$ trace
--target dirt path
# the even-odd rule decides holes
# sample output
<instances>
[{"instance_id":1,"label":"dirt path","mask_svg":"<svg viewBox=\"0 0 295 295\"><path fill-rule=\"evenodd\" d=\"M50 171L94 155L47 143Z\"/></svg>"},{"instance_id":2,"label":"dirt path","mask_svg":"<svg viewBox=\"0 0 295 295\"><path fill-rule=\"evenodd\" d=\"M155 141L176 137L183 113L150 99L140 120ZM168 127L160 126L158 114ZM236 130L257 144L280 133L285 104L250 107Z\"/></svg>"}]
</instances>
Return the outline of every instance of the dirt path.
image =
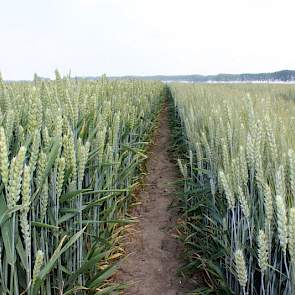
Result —
<instances>
[{"instance_id":1,"label":"dirt path","mask_svg":"<svg viewBox=\"0 0 295 295\"><path fill-rule=\"evenodd\" d=\"M145 179L143 188L139 193L140 200L142 204L134 210L133 214L138 218L139 222L136 228L136 232L126 243L127 253L131 254L122 265L117 277L117 281L132 283L131 287L125 291L125 295L169 295L184 294L180 278L176 274L177 269L180 265L178 258L181 251L179 242L170 235L176 218L171 211L167 210L171 202L171 195L176 189L170 184L177 179L177 168L170 157L168 150L170 142L170 131L168 125L168 111L166 103L159 117L159 126L155 133L154 145L151 148L148 162L147 163L147 175Z\"/></svg>"}]
</instances>

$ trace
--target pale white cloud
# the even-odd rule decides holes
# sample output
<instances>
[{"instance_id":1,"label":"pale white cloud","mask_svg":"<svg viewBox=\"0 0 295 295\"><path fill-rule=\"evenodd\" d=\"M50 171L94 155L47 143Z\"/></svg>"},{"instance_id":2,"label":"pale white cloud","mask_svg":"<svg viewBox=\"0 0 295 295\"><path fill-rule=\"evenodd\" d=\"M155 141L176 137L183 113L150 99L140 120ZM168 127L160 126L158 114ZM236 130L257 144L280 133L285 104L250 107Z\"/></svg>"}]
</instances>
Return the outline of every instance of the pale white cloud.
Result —
<instances>
[{"instance_id":1,"label":"pale white cloud","mask_svg":"<svg viewBox=\"0 0 295 295\"><path fill-rule=\"evenodd\" d=\"M31 78L34 72L44 76L52 76L54 69L59 68L64 74L71 69L74 75L99 75L103 73L110 75L137 74L174 74L231 72L229 73L270 71L288 68L295 69L295 42L293 36L293 15L295 4L294 0L167 0L12 0L8 1L0 0L0 69L7 79L22 79Z\"/></svg>"}]
</instances>

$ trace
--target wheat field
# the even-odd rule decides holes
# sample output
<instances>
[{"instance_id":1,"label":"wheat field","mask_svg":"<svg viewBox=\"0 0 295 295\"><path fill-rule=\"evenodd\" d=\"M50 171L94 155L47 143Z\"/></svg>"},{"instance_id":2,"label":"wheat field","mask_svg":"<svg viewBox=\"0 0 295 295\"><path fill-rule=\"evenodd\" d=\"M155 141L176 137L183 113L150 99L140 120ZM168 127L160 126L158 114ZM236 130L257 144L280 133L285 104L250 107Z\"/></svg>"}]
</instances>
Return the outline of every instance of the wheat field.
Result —
<instances>
[{"instance_id":1,"label":"wheat field","mask_svg":"<svg viewBox=\"0 0 295 295\"><path fill-rule=\"evenodd\" d=\"M163 85L159 82L125 81L110 81L104 77L98 81L76 80L69 77L63 77L56 71L56 80L40 80L36 74L33 82L5 82L0 79L0 180L0 294L75 294L86 293L105 294L121 288L118 284L113 284L107 280L116 269L117 259L123 254L119 244L121 227L133 221L126 215L133 187L136 186L140 173L140 163L146 158L145 148L153 127L153 123L162 99Z\"/></svg>"},{"instance_id":2,"label":"wheat field","mask_svg":"<svg viewBox=\"0 0 295 295\"><path fill-rule=\"evenodd\" d=\"M295 108L294 104L295 90L293 85L226 84L210 85L198 85L174 84L170 87L176 110L176 115L181 122L182 134L185 139L186 153L178 162L185 181L180 201L184 220L182 228L190 262L187 267L194 271L201 269L206 270L206 277L209 287L198 291L227 294L294 294L295 290L295 168Z\"/></svg>"}]
</instances>

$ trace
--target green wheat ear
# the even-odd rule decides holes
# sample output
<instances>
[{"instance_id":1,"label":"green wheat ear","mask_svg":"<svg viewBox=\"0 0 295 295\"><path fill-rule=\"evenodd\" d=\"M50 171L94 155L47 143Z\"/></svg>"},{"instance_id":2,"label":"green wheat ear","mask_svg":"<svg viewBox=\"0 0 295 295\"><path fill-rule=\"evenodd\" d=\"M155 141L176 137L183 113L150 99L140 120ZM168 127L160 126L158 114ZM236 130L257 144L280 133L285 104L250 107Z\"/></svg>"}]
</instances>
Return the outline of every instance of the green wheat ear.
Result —
<instances>
[{"instance_id":1,"label":"green wheat ear","mask_svg":"<svg viewBox=\"0 0 295 295\"><path fill-rule=\"evenodd\" d=\"M62 192L62 188L64 183L65 167L65 159L66 158L62 157L58 159L58 168L57 175L56 186L56 190L57 198L59 198Z\"/></svg>"},{"instance_id":2,"label":"green wheat ear","mask_svg":"<svg viewBox=\"0 0 295 295\"><path fill-rule=\"evenodd\" d=\"M30 188L31 177L30 175L31 171L29 166L25 165L23 173L22 188L22 211L26 213L28 213L30 206L30 197L31 199L30 193L31 195Z\"/></svg>"},{"instance_id":3,"label":"green wheat ear","mask_svg":"<svg viewBox=\"0 0 295 295\"><path fill-rule=\"evenodd\" d=\"M292 262L295 263L295 209L293 206L291 209L290 207L289 214L288 231L289 235L288 236L288 247L289 253L291 257Z\"/></svg>"},{"instance_id":4,"label":"green wheat ear","mask_svg":"<svg viewBox=\"0 0 295 295\"><path fill-rule=\"evenodd\" d=\"M238 198L241 204L242 210L246 218L249 220L250 216L250 211L249 207L248 200L245 195L241 187L239 185L238 188Z\"/></svg>"},{"instance_id":5,"label":"green wheat ear","mask_svg":"<svg viewBox=\"0 0 295 295\"><path fill-rule=\"evenodd\" d=\"M291 149L288 150L289 169L289 177L291 192L293 196L294 199L295 197L295 155L293 150Z\"/></svg>"},{"instance_id":6,"label":"green wheat ear","mask_svg":"<svg viewBox=\"0 0 295 295\"><path fill-rule=\"evenodd\" d=\"M241 287L245 288L247 283L247 274L246 265L244 257L242 250L238 249L235 253L235 265L238 278L239 284L240 282Z\"/></svg>"},{"instance_id":7,"label":"green wheat ear","mask_svg":"<svg viewBox=\"0 0 295 295\"><path fill-rule=\"evenodd\" d=\"M22 174L25 157L26 151L25 147L21 147L16 157L13 158L10 167L9 179L8 188L7 201L7 205L9 209L13 209L16 205L20 197L20 193L22 177L21 176Z\"/></svg>"},{"instance_id":8,"label":"green wheat ear","mask_svg":"<svg viewBox=\"0 0 295 295\"><path fill-rule=\"evenodd\" d=\"M226 197L228 205L228 208L231 209L235 206L235 200L234 195L230 187L229 181L224 172L222 171L219 172L219 177L222 185L225 192Z\"/></svg>"},{"instance_id":9,"label":"green wheat ear","mask_svg":"<svg viewBox=\"0 0 295 295\"><path fill-rule=\"evenodd\" d=\"M265 183L263 185L264 203L264 207L266 219L266 223L267 225L271 225L272 223L274 211L273 204L273 199L271 190L269 186Z\"/></svg>"},{"instance_id":10,"label":"green wheat ear","mask_svg":"<svg viewBox=\"0 0 295 295\"><path fill-rule=\"evenodd\" d=\"M8 155L7 145L7 142L4 129L3 127L0 127L0 172L2 179L2 180L6 187L8 183L9 172Z\"/></svg>"},{"instance_id":11,"label":"green wheat ear","mask_svg":"<svg viewBox=\"0 0 295 295\"><path fill-rule=\"evenodd\" d=\"M22 205L20 217L20 225L25 245L26 253L28 256L31 251L31 228L29 223L28 214L30 209L31 197L30 183L31 181L31 174L30 167L26 165L25 166L23 171L22 188ZM30 270L26 270L29 272L30 274Z\"/></svg>"},{"instance_id":12,"label":"green wheat ear","mask_svg":"<svg viewBox=\"0 0 295 295\"><path fill-rule=\"evenodd\" d=\"M282 249L285 254L286 251L288 234L287 227L287 214L285 202L282 197L283 196L277 195L276 197L276 201L277 221L277 227L280 244Z\"/></svg>"},{"instance_id":13,"label":"green wheat ear","mask_svg":"<svg viewBox=\"0 0 295 295\"><path fill-rule=\"evenodd\" d=\"M268 266L268 249L269 245L268 242L267 237L263 230L259 230L258 239L257 237L258 247L258 262L261 272L265 272Z\"/></svg>"},{"instance_id":14,"label":"green wheat ear","mask_svg":"<svg viewBox=\"0 0 295 295\"><path fill-rule=\"evenodd\" d=\"M31 172L31 173L35 173L34 172L36 168L36 164L38 159L40 146L41 142L40 132L39 130L35 130L35 131L32 142L30 156L29 165Z\"/></svg>"},{"instance_id":15,"label":"green wheat ear","mask_svg":"<svg viewBox=\"0 0 295 295\"><path fill-rule=\"evenodd\" d=\"M44 253L40 250L39 249L36 253L36 255L33 271L33 279L32 281L33 285L34 285L39 274L42 266L43 264L44 257Z\"/></svg>"}]
</instances>

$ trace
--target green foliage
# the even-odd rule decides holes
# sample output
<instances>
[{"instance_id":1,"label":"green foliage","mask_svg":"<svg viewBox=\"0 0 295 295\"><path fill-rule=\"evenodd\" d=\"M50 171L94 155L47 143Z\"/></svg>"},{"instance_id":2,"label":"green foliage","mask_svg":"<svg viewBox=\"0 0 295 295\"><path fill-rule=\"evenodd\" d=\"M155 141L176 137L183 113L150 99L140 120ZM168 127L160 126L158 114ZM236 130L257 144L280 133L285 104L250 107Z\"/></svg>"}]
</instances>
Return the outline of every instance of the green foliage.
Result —
<instances>
[{"instance_id":1,"label":"green foliage","mask_svg":"<svg viewBox=\"0 0 295 295\"><path fill-rule=\"evenodd\" d=\"M295 194L294 183L294 160L295 139L294 120L295 106L291 93L294 93L294 85L253 85L249 84L207 85L172 84L170 88L177 112L176 117L183 128L181 136L188 142L186 152L179 161L183 175L183 192L178 195L179 204L182 214L183 221L180 225L189 261L184 270L194 272L202 269L208 286L202 290L203 293L210 292L222 294L293 294L295 290L295 266L292 258L294 253L293 244L293 217Z\"/></svg>"},{"instance_id":2,"label":"green foliage","mask_svg":"<svg viewBox=\"0 0 295 295\"><path fill-rule=\"evenodd\" d=\"M64 78L56 70L54 81L41 81L36 74L33 82L15 83L1 82L0 111L0 144L1 150L0 177L0 294L7 294L94 294L109 294L124 287L117 284L110 284L108 279L117 268L115 257L119 257L118 234L120 227L133 221L125 218L130 200L132 188L140 176L139 165L146 158L145 151L146 143L153 127L153 122L161 106L163 95L163 84L159 82L125 81L110 81L105 77L97 81L75 80L68 77Z\"/></svg>"}]
</instances>

